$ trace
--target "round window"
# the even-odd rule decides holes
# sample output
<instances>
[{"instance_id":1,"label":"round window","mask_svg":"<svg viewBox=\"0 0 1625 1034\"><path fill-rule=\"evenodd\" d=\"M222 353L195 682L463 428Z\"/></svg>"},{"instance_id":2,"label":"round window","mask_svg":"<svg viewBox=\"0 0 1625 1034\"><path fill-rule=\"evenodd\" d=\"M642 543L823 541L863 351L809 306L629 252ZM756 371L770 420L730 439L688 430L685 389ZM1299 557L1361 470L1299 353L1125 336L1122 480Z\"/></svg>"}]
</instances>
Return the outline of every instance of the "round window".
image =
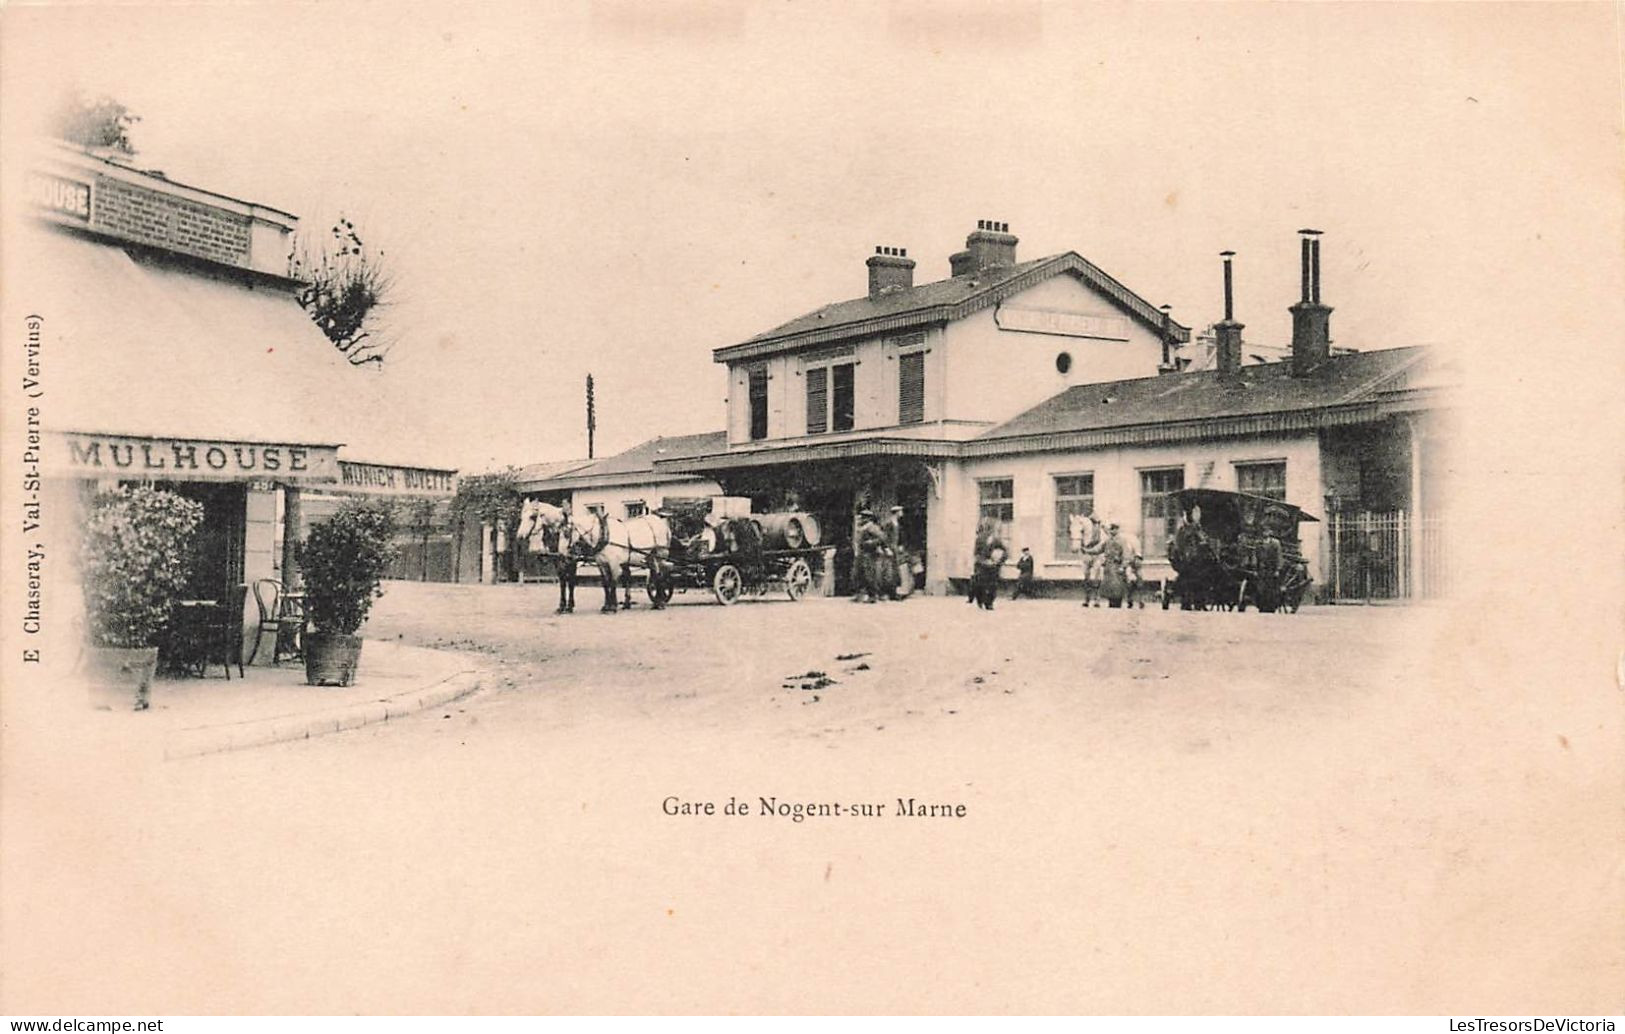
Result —
<instances>
[{"instance_id":1,"label":"round window","mask_svg":"<svg viewBox=\"0 0 1625 1034\"><path fill-rule=\"evenodd\" d=\"M1055 363L1057 371L1063 375L1069 372L1072 364L1072 358L1069 352L1061 352L1056 357Z\"/></svg>"}]
</instances>

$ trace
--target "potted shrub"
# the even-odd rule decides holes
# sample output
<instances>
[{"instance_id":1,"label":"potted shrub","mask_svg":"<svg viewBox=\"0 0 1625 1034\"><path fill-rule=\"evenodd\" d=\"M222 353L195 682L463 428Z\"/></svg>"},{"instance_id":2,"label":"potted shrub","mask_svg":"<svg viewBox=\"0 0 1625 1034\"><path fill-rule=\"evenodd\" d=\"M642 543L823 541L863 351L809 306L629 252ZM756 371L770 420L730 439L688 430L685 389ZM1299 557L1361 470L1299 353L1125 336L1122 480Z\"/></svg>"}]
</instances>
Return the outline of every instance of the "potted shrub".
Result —
<instances>
[{"instance_id":1,"label":"potted shrub","mask_svg":"<svg viewBox=\"0 0 1625 1034\"><path fill-rule=\"evenodd\" d=\"M397 551L394 544L395 522L392 509L383 503L351 502L344 504L329 520L313 525L296 552L305 588L305 612L313 627L304 638L307 682L312 685L345 686L352 684L363 641L356 634L365 621L373 601L382 595L380 584Z\"/></svg>"},{"instance_id":2,"label":"potted shrub","mask_svg":"<svg viewBox=\"0 0 1625 1034\"><path fill-rule=\"evenodd\" d=\"M157 643L168 624L175 601L183 595L188 579L193 535L203 519L203 505L170 492L143 486L122 488L97 495L88 514L80 556L83 594L90 642L87 657L88 679L93 701L100 707L146 709L158 653Z\"/></svg>"}]
</instances>

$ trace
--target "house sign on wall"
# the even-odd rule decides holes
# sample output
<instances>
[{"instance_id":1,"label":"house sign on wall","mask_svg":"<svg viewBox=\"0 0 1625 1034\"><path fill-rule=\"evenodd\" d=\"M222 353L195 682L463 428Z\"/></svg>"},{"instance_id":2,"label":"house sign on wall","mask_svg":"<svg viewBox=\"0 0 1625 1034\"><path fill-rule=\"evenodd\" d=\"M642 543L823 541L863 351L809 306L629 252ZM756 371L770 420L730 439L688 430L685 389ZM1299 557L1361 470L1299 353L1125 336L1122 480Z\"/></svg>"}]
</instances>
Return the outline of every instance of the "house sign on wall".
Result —
<instances>
[{"instance_id":1,"label":"house sign on wall","mask_svg":"<svg viewBox=\"0 0 1625 1034\"><path fill-rule=\"evenodd\" d=\"M995 322L1000 329L1074 337L1125 341L1129 339L1129 328L1127 319L1121 316L1088 314L1057 310L1001 304L995 309Z\"/></svg>"}]
</instances>

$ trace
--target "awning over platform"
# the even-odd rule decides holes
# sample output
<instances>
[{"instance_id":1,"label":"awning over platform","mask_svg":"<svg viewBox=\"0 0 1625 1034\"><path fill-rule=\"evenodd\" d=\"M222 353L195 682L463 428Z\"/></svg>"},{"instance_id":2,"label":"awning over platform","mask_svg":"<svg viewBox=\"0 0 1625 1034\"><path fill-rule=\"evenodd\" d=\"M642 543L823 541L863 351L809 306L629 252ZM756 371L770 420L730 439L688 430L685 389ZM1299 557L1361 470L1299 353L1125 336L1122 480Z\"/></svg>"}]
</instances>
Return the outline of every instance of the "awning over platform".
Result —
<instances>
[{"instance_id":1,"label":"awning over platform","mask_svg":"<svg viewBox=\"0 0 1625 1034\"><path fill-rule=\"evenodd\" d=\"M936 439L871 437L853 440L753 447L656 462L655 469L662 473L704 474L714 472L794 464L873 457L897 457L927 460L959 457L963 443Z\"/></svg>"}]
</instances>

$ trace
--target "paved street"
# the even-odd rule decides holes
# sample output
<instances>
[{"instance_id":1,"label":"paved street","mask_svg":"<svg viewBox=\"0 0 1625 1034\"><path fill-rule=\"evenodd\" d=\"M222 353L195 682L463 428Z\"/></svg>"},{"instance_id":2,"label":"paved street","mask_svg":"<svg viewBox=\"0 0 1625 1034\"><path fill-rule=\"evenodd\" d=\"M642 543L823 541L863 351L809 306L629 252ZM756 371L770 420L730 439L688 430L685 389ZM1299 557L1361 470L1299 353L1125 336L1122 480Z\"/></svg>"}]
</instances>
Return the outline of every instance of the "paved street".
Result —
<instances>
[{"instance_id":1,"label":"paved street","mask_svg":"<svg viewBox=\"0 0 1625 1034\"><path fill-rule=\"evenodd\" d=\"M71 895L95 929L40 934L6 979L19 996L35 981L76 988L75 1009L161 1012L169 995L221 1011L714 1011L1443 1012L1617 1012L1622 975L1607 952L1619 913L1616 710L1565 698L1530 704L1465 661L1446 610L1314 607L1298 615L1088 611L1069 601L1002 601L988 614L950 598L864 606L841 600L759 600L724 609L691 592L666 612L597 613L598 592L584 586L576 615L554 616L554 587L390 584L367 629L369 636L472 652L496 669L491 689L442 710L306 742L79 777L59 762L52 814L28 816L39 840L29 899L44 912L8 916L11 936L50 929L46 903ZM732 795L751 804L885 804L882 816L664 815L663 799L722 809ZM965 807L964 817L898 817L897 799ZM191 944L188 966L146 961L143 943ZM1551 1001L1529 1002L1521 987L1551 988Z\"/></svg>"}]
</instances>

